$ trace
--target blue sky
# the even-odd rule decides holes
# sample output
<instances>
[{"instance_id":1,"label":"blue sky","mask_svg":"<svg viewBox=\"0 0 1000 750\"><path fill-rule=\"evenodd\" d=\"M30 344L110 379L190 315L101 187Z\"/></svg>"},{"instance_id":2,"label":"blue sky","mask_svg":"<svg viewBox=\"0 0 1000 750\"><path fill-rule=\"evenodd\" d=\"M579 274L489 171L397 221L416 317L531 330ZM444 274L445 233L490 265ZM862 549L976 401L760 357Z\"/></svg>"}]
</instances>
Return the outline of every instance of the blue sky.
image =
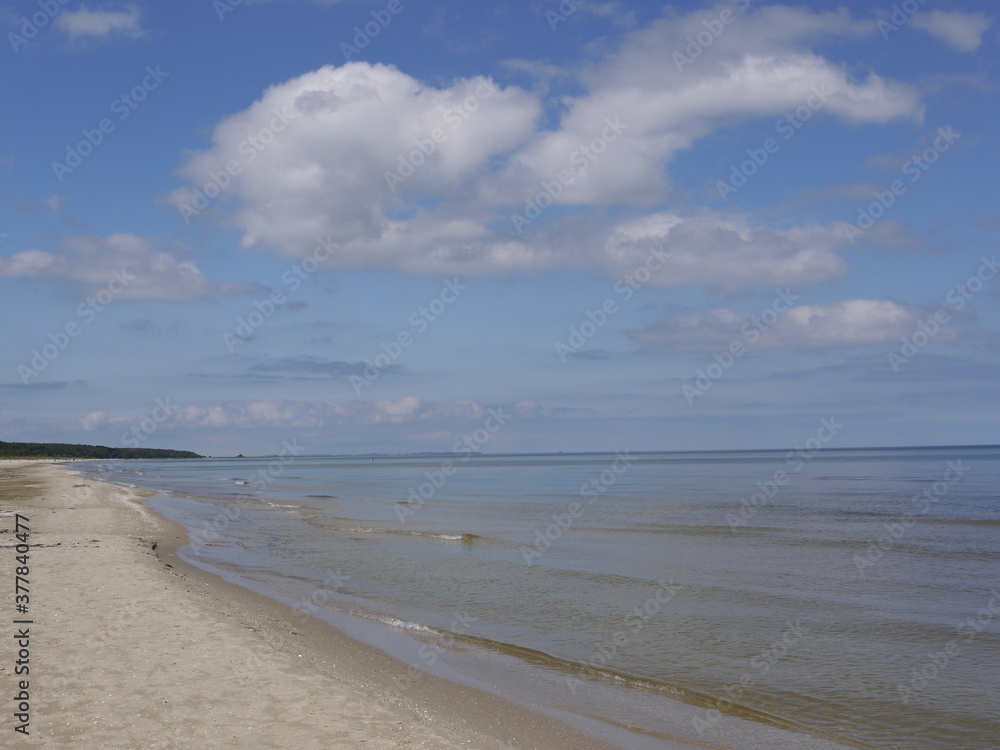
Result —
<instances>
[{"instance_id":1,"label":"blue sky","mask_svg":"<svg viewBox=\"0 0 1000 750\"><path fill-rule=\"evenodd\" d=\"M1000 299L997 190L997 16L991 4L969 1L829 4L593 2L468 3L395 0L83 3L7 1L0 6L4 34L0 212L0 439L184 448L211 455L276 453L293 438L309 453L448 450L470 433L483 452L781 448L804 443L827 417L840 421L837 446L998 443Z\"/></svg>"}]
</instances>

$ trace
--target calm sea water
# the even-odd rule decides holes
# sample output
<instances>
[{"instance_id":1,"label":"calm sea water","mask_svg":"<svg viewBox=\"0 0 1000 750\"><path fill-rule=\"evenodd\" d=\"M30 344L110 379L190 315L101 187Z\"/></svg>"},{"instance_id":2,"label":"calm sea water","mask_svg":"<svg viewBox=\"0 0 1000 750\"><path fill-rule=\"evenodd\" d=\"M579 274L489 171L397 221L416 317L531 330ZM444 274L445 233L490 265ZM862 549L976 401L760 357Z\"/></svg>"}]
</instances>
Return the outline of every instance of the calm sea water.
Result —
<instances>
[{"instance_id":1,"label":"calm sea water","mask_svg":"<svg viewBox=\"0 0 1000 750\"><path fill-rule=\"evenodd\" d=\"M805 457L772 452L517 455L464 457L239 459L91 464L85 470L113 481L164 491L150 504L191 529L195 540L187 556L351 629L359 621L406 635L392 649L407 663L478 684L488 684L512 698L633 730L625 746L656 747L675 737L726 748L855 746L900 749L997 748L1000 722L1000 449L996 448L825 450ZM399 693L420 689L415 671L400 676Z\"/></svg>"}]
</instances>

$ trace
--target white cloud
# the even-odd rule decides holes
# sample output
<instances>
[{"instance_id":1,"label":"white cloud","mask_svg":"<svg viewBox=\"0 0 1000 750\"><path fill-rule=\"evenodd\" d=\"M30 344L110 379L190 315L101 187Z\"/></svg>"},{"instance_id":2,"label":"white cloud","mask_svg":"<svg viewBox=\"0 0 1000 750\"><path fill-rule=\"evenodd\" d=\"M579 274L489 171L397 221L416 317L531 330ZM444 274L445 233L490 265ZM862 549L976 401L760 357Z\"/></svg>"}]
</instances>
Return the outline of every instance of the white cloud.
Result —
<instances>
[{"instance_id":1,"label":"white cloud","mask_svg":"<svg viewBox=\"0 0 1000 750\"><path fill-rule=\"evenodd\" d=\"M918 324L933 316L920 308L889 301L855 299L823 305L797 305L779 314L776 320L768 320L763 313L753 316L739 314L724 308L712 310L700 315L669 318L642 330L631 331L629 335L646 349L656 351L697 351L726 349L732 342L751 343L757 348L826 347L895 343L919 330ZM956 337L956 330L944 325L934 340L950 340Z\"/></svg>"},{"instance_id":2,"label":"white cloud","mask_svg":"<svg viewBox=\"0 0 1000 750\"><path fill-rule=\"evenodd\" d=\"M25 277L54 278L74 284L90 293L104 288L114 281L115 298L121 300L191 300L215 295L240 293L248 290L236 284L215 284L207 280L193 261L180 259L168 252L156 249L154 240L132 234L120 233L108 237L78 236L64 238L62 242L65 252L57 253L33 249L0 258L0 277Z\"/></svg>"},{"instance_id":3,"label":"white cloud","mask_svg":"<svg viewBox=\"0 0 1000 750\"><path fill-rule=\"evenodd\" d=\"M706 252L685 254L674 279L729 288L779 279L779 283L806 283L845 272L829 228L809 227L777 231L746 226L737 219L665 219L662 210L670 185L667 169L674 156L714 130L757 117L780 117L821 93L821 114L853 122L884 122L897 118L919 119L924 111L914 88L870 74L859 80L805 46L818 36L858 36L874 32L874 21L854 21L848 13L772 7L741 13L697 59L679 70L672 53L685 51L686 38L719 13L718 9L666 17L624 37L617 51L576 73L584 93L558 102L557 124L542 130L543 95L514 87L490 89L486 78L459 80L446 87L427 86L395 68L358 62L316 70L268 89L257 103L217 124L210 148L189 156L177 173L187 184L166 197L180 207L194 204L197 192L234 162L240 167L203 214L240 230L244 247L261 246L295 258L311 252L320 236L339 243L332 267L390 267L412 272L468 275L589 265L617 274L629 252L617 239L620 227L594 224L601 209L614 207L622 227L694 242ZM509 218L568 168L575 177L552 202L566 206L571 218L594 219L585 235L555 209L519 235ZM573 165L577 151L608 131L608 121L627 126L607 145L606 156ZM269 127L277 110L292 113L291 121L266 147L246 149L246 137ZM722 270L718 262L732 263L745 252L744 269ZM385 174L401 170L413 172L390 187ZM476 105L466 118L453 116L465 101ZM438 127L445 138L427 147Z\"/></svg>"},{"instance_id":4,"label":"white cloud","mask_svg":"<svg viewBox=\"0 0 1000 750\"><path fill-rule=\"evenodd\" d=\"M885 122L897 118L921 119L924 112L915 88L870 74L864 81L855 81L844 68L813 53L803 43L816 37L839 35L856 36L874 31L874 22L854 22L846 11L819 14L806 9L768 7L742 14L737 12L731 25L721 24L717 7L678 18L665 17L626 37L619 50L580 74L588 93L568 101L568 108L557 131L538 134L533 143L518 154L509 171L524 171L522 191L568 167L571 153L600 133L606 117L618 118L628 125L627 135L609 149L610 157L596 160L583 177L558 199L564 203L647 203L665 198L670 184L664 168L676 154L717 129L748 119L781 116L806 103L818 90L824 94L820 113L855 122ZM690 48L690 39L705 33L705 22L724 26L720 36L707 47Z\"/></svg>"},{"instance_id":5,"label":"white cloud","mask_svg":"<svg viewBox=\"0 0 1000 750\"><path fill-rule=\"evenodd\" d=\"M847 265L834 249L844 241L837 227L810 226L787 230L775 230L750 226L743 220L732 217L706 216L685 219L670 213L659 213L614 225L600 252L604 262L616 276L631 272L645 263L654 247L670 255L664 266L653 277L650 284L666 287L698 285L730 291L763 284L787 284L798 285L818 282L847 273Z\"/></svg>"},{"instance_id":6,"label":"white cloud","mask_svg":"<svg viewBox=\"0 0 1000 750\"><path fill-rule=\"evenodd\" d=\"M236 429L249 436L295 435L311 446L327 443L331 434L372 435L387 431L396 436L401 429L410 436L415 448L451 449L455 442L481 429L495 430L497 419L504 425L516 420L551 416L536 400L501 404L487 404L471 399L432 401L409 396L395 400L338 402L277 399L220 402L181 406L171 404L171 409L157 416L157 435L142 447L163 447L163 443L187 443L191 440L213 441L215 435L226 435ZM119 445L125 440L121 436L133 426L140 426L150 415L136 412L113 414L101 409L82 416L44 422L49 428L74 434L80 431L105 434L104 444ZM259 450L273 451L273 443L265 438Z\"/></svg>"},{"instance_id":7,"label":"white cloud","mask_svg":"<svg viewBox=\"0 0 1000 750\"><path fill-rule=\"evenodd\" d=\"M125 417L116 419L110 418L107 412L101 411L92 412L81 418L78 422L78 426L85 431L90 431L103 430L112 427L117 423L124 423L128 421Z\"/></svg>"},{"instance_id":8,"label":"white cloud","mask_svg":"<svg viewBox=\"0 0 1000 750\"><path fill-rule=\"evenodd\" d=\"M169 424L199 428L226 428L278 427L315 428L334 426L385 425L402 425L426 422L433 423L453 421L467 423L487 418L489 407L474 400L430 401L411 396L396 400L360 401L340 403L330 401L310 402L273 399L250 402L234 402L205 406L188 406L178 409L170 419ZM506 413L523 417L529 411L523 401L512 408L502 407Z\"/></svg>"},{"instance_id":9,"label":"white cloud","mask_svg":"<svg viewBox=\"0 0 1000 750\"><path fill-rule=\"evenodd\" d=\"M588 2L576 3L572 13L578 11L599 18L608 18L616 25L628 27L634 27L636 23L636 17L635 12L626 8L622 3L614 2L606 2L600 3L589 0ZM560 10L567 8L565 0L552 0L552 4ZM563 10L562 18L568 18Z\"/></svg>"},{"instance_id":10,"label":"white cloud","mask_svg":"<svg viewBox=\"0 0 1000 750\"><path fill-rule=\"evenodd\" d=\"M147 33L140 27L140 11L134 6L130 5L119 11L95 10L83 6L78 11L64 11L55 18L56 26L74 39L84 38L99 39L114 35L119 35L131 38L137 38Z\"/></svg>"},{"instance_id":11,"label":"white cloud","mask_svg":"<svg viewBox=\"0 0 1000 750\"><path fill-rule=\"evenodd\" d=\"M914 27L927 31L960 51L968 52L975 51L981 44L983 35L994 21L983 13L968 13L960 11L945 11L936 9L929 12L916 14L910 19Z\"/></svg>"},{"instance_id":12,"label":"white cloud","mask_svg":"<svg viewBox=\"0 0 1000 750\"><path fill-rule=\"evenodd\" d=\"M262 244L292 256L313 250L317 237L329 235L344 247L335 265L402 265L414 249L428 253L436 245L468 243L485 234L482 225L455 217L450 221L426 222L429 204L466 191L468 181L487 170L491 159L519 145L532 132L541 107L535 98L517 88L500 89L484 78L461 80L442 90L424 85L390 66L352 63L336 68L328 66L272 88L248 110L226 119L216 128L211 149L190 158L178 172L197 188L232 161L240 159L240 144L271 121L276 108L294 112L293 122L267 146L249 156L219 202L236 201L230 220L243 230L243 246ZM414 169L395 193L387 182L386 173L400 172ZM192 200L191 191L180 190L170 197L179 204ZM435 130L445 135L440 144L432 141ZM433 152L425 158L417 142Z\"/></svg>"}]
</instances>

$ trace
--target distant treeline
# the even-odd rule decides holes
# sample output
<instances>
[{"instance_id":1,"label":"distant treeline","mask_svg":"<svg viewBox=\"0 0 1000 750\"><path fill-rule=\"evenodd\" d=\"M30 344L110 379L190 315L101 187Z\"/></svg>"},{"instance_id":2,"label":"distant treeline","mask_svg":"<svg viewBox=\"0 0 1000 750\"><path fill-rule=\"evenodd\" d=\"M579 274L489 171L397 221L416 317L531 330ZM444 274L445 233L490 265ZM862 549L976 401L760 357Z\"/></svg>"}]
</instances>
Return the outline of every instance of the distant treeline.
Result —
<instances>
[{"instance_id":1,"label":"distant treeline","mask_svg":"<svg viewBox=\"0 0 1000 750\"><path fill-rule=\"evenodd\" d=\"M195 452L166 449L122 448L111 448L103 446L51 443L21 443L0 441L0 457L33 458L76 458L99 459L152 459L175 458L203 458Z\"/></svg>"}]
</instances>

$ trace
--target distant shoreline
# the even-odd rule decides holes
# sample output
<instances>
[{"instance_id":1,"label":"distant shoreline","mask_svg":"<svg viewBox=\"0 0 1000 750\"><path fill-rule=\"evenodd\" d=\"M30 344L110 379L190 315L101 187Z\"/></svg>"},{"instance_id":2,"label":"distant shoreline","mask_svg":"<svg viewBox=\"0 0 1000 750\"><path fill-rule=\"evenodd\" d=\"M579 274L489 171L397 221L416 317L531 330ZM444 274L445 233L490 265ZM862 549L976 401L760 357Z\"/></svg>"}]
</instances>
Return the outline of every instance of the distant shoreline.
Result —
<instances>
[{"instance_id":1,"label":"distant shoreline","mask_svg":"<svg viewBox=\"0 0 1000 750\"><path fill-rule=\"evenodd\" d=\"M121 448L81 444L43 443L20 443L0 441L0 460L36 460L43 459L57 461L80 460L169 460L184 459L225 460L275 458L275 454L225 455L206 456L189 451L169 449ZM327 453L305 454L301 457L341 459L356 459L365 458L378 459L421 458L546 456L558 455L569 456L587 456L614 455L615 450L600 451L542 451L503 453L428 451L397 453L376 453L340 454ZM987 450L1000 448L1000 444L958 444L954 445L922 445L823 447L826 452L917 450ZM631 450L626 452L633 455L686 455L703 453L722 454L761 453L779 453L795 449L789 446L769 448L695 449L671 450ZM83 455L68 453L12 453L12 446L22 446L69 447L88 450L106 455Z\"/></svg>"},{"instance_id":2,"label":"distant shoreline","mask_svg":"<svg viewBox=\"0 0 1000 750\"><path fill-rule=\"evenodd\" d=\"M8 442L0 441L0 458L9 459L26 459L39 458L62 459L115 459L126 460L135 459L204 458L199 454L189 451L132 447L124 448L112 448L105 446L83 444Z\"/></svg>"}]
</instances>

